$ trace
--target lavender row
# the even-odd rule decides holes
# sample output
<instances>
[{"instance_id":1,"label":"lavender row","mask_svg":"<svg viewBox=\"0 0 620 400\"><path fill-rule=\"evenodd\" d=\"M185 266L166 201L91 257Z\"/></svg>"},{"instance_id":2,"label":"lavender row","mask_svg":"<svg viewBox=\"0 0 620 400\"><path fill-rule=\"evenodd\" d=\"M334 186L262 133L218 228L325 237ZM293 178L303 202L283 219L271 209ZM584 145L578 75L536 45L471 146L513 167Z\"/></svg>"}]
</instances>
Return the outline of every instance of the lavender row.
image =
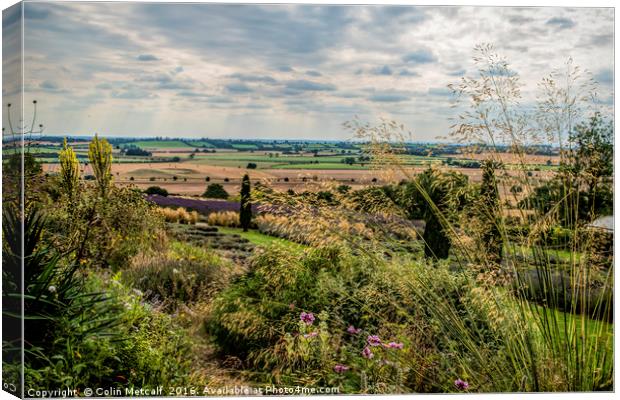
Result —
<instances>
[{"instance_id":1,"label":"lavender row","mask_svg":"<svg viewBox=\"0 0 620 400\"><path fill-rule=\"evenodd\" d=\"M158 195L147 195L145 199L162 207L182 207L193 210L206 215L214 212L225 211L239 211L240 204L238 202L222 200L214 200L192 199L179 197L169 196L166 197ZM253 203L252 208L253 212L259 211L259 206Z\"/></svg>"}]
</instances>

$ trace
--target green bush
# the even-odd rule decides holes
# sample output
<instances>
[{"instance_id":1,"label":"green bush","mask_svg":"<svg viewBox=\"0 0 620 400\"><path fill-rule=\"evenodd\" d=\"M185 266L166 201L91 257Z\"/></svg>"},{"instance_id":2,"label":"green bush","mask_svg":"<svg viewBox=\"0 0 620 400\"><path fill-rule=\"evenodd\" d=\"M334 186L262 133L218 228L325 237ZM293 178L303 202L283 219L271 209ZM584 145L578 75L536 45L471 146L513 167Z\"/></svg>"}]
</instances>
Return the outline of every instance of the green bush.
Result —
<instances>
[{"instance_id":1,"label":"green bush","mask_svg":"<svg viewBox=\"0 0 620 400\"><path fill-rule=\"evenodd\" d=\"M123 281L144 293L144 298L150 302L162 305L167 309L174 309L180 304L190 305L198 301L208 299L211 295L224 286L231 274L233 268L210 251L180 242L172 242L167 253L160 252L152 254L142 253L133 258L129 267L122 272Z\"/></svg>"},{"instance_id":2,"label":"green bush","mask_svg":"<svg viewBox=\"0 0 620 400\"><path fill-rule=\"evenodd\" d=\"M428 297L426 285L433 284L432 290L452 305L464 323L475 327L480 336L480 343L492 336L490 323L483 312L468 311L463 296L469 293L466 278L450 273L447 268L439 266L433 270L424 265L404 261L389 263L378 259L351 254L345 249L330 248L316 249L302 256L292 256L283 248L273 246L252 259L251 272L223 292L215 299L206 324L207 331L213 335L222 353L242 358L263 380L267 371L282 384L339 384L344 392L361 393L391 392L396 386L405 391L453 391L453 382L460 373L452 364L455 360L452 351L467 352L466 348L459 347L457 335L443 333L436 317L422 297ZM403 343L403 349L372 348L375 358L367 359L362 355L365 339L371 335L378 335L386 342ZM314 313L318 325L300 323L300 312ZM498 356L497 346L488 351L486 361L495 366L499 361L489 359ZM350 368L343 374L334 370L339 363ZM349 325L361 330L358 336L347 332Z\"/></svg>"},{"instance_id":3,"label":"green bush","mask_svg":"<svg viewBox=\"0 0 620 400\"><path fill-rule=\"evenodd\" d=\"M169 194L167 190L158 186L149 186L144 192L145 194L150 195L158 195L162 196L167 197Z\"/></svg>"},{"instance_id":4,"label":"green bush","mask_svg":"<svg viewBox=\"0 0 620 400\"><path fill-rule=\"evenodd\" d=\"M205 191L202 196L207 198L226 199L230 196L229 195L221 184L214 183L208 185L206 190Z\"/></svg>"},{"instance_id":5,"label":"green bush","mask_svg":"<svg viewBox=\"0 0 620 400\"><path fill-rule=\"evenodd\" d=\"M26 361L25 368L25 388L46 389L57 387L67 387L79 389L99 387L135 387L147 389L151 388L195 384L200 382L192 382L192 367L196 364L192 351L196 346L188 332L168 315L154 310L143 303L141 293L122 285L118 277L100 276L92 275L88 280L88 286L90 290L108 293L108 302L116 311L107 314L93 315L92 319L112 317L118 322L113 332L106 336L80 338L79 333L87 330L89 325L75 326L74 330L56 334L57 346L37 354L38 359L36 363Z\"/></svg>"}]
</instances>

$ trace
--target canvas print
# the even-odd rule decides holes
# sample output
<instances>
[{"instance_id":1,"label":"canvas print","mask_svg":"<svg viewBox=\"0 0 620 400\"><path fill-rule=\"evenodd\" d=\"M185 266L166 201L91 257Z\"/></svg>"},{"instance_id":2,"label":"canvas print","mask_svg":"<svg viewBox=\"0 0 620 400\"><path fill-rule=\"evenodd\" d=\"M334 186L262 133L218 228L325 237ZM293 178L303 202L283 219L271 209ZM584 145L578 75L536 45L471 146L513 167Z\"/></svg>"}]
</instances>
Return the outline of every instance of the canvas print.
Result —
<instances>
[{"instance_id":1,"label":"canvas print","mask_svg":"<svg viewBox=\"0 0 620 400\"><path fill-rule=\"evenodd\" d=\"M2 389L17 398L219 396L559 392L614 392L613 146L614 142L614 12L612 8L287 4L257 4L23 1L3 10L2 185Z\"/></svg>"}]
</instances>

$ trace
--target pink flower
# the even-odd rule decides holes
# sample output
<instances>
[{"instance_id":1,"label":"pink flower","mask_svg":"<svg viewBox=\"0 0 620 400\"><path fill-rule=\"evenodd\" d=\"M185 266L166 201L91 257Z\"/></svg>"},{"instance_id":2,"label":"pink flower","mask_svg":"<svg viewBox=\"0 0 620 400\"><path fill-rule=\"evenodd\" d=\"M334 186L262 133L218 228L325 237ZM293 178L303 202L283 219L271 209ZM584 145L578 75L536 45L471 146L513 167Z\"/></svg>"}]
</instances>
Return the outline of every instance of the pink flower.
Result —
<instances>
[{"instance_id":1,"label":"pink flower","mask_svg":"<svg viewBox=\"0 0 620 400\"><path fill-rule=\"evenodd\" d=\"M318 332L315 331L307 334L304 334L304 338L310 338L314 337L318 335Z\"/></svg>"},{"instance_id":2,"label":"pink flower","mask_svg":"<svg viewBox=\"0 0 620 400\"><path fill-rule=\"evenodd\" d=\"M311 313L301 312L300 316L300 320L308 325L312 325L315 319L313 313Z\"/></svg>"},{"instance_id":3,"label":"pink flower","mask_svg":"<svg viewBox=\"0 0 620 400\"><path fill-rule=\"evenodd\" d=\"M402 349L404 348L404 344L400 342L391 342L384 346L388 348L398 349Z\"/></svg>"},{"instance_id":4,"label":"pink flower","mask_svg":"<svg viewBox=\"0 0 620 400\"><path fill-rule=\"evenodd\" d=\"M348 327L347 330L348 333L353 335L358 334L361 332L361 328L356 328L352 325Z\"/></svg>"},{"instance_id":5,"label":"pink flower","mask_svg":"<svg viewBox=\"0 0 620 400\"><path fill-rule=\"evenodd\" d=\"M342 373L348 370L349 368L348 366L340 364L338 364L334 366L334 371L337 373Z\"/></svg>"},{"instance_id":6,"label":"pink flower","mask_svg":"<svg viewBox=\"0 0 620 400\"><path fill-rule=\"evenodd\" d=\"M374 356L374 355L369 347L365 347L362 352L362 356L368 359L372 359Z\"/></svg>"},{"instance_id":7,"label":"pink flower","mask_svg":"<svg viewBox=\"0 0 620 400\"><path fill-rule=\"evenodd\" d=\"M469 388L469 386L468 382L464 381L459 378L454 381L454 383L455 387L460 390L465 390Z\"/></svg>"},{"instance_id":8,"label":"pink flower","mask_svg":"<svg viewBox=\"0 0 620 400\"><path fill-rule=\"evenodd\" d=\"M368 344L371 346L379 346L381 343L381 339L376 335L369 335L367 339Z\"/></svg>"}]
</instances>

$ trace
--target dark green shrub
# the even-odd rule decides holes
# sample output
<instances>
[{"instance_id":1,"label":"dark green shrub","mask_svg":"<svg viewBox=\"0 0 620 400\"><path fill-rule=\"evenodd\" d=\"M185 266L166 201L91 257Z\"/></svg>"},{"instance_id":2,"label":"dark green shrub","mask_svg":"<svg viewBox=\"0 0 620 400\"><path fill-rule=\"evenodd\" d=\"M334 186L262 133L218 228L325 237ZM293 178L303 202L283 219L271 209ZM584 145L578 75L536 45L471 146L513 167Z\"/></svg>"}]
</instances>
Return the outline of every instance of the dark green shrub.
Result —
<instances>
[{"instance_id":1,"label":"dark green shrub","mask_svg":"<svg viewBox=\"0 0 620 400\"><path fill-rule=\"evenodd\" d=\"M251 189L249 176L245 174L242 180L240 195L240 211L239 218L240 224L244 232L247 232L249 227L251 223L252 215L252 208L250 194Z\"/></svg>"},{"instance_id":2,"label":"dark green shrub","mask_svg":"<svg viewBox=\"0 0 620 400\"><path fill-rule=\"evenodd\" d=\"M149 186L144 192L145 194L152 195L158 195L162 196L167 197L169 194L167 190L158 186Z\"/></svg>"},{"instance_id":3,"label":"dark green shrub","mask_svg":"<svg viewBox=\"0 0 620 400\"><path fill-rule=\"evenodd\" d=\"M230 196L229 195L221 184L214 183L208 185L206 190L205 191L202 196L208 198L226 199Z\"/></svg>"}]
</instances>

